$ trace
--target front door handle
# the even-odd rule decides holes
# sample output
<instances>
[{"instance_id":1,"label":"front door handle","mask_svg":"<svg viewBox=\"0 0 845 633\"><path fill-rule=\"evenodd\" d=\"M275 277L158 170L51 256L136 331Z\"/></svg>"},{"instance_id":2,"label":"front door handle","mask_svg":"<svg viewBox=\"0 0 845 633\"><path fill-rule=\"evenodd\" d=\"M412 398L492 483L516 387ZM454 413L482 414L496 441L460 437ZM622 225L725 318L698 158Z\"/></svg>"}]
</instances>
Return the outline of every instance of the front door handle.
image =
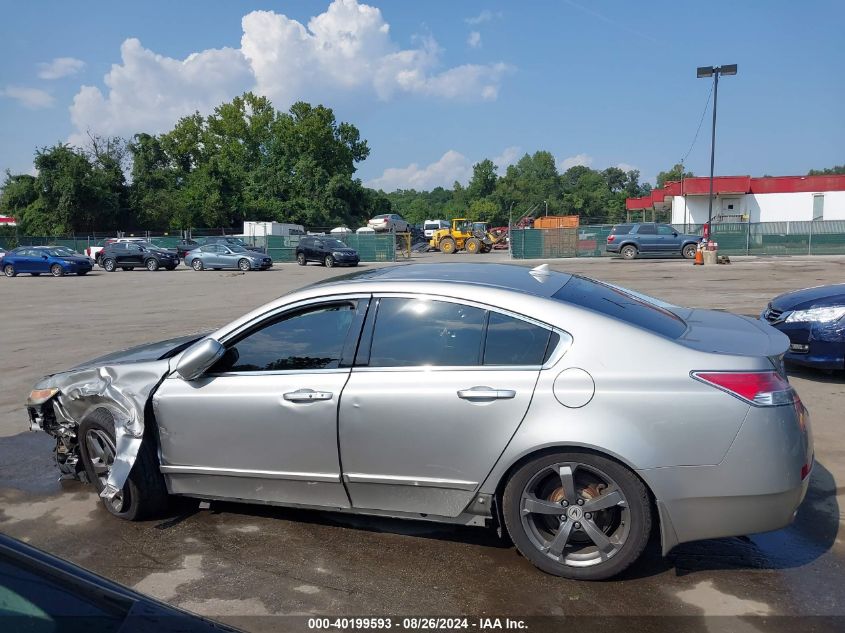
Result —
<instances>
[{"instance_id":1,"label":"front door handle","mask_svg":"<svg viewBox=\"0 0 845 633\"><path fill-rule=\"evenodd\" d=\"M457 391L458 398L468 400L482 400L505 399L513 399L516 395L516 391L508 389L494 389L490 387L482 386L478 386L468 389Z\"/></svg>"},{"instance_id":2,"label":"front door handle","mask_svg":"<svg viewBox=\"0 0 845 633\"><path fill-rule=\"evenodd\" d=\"M317 391L310 389L301 389L296 391L290 392L283 394L283 399L287 401L296 403L301 402L324 401L332 399L333 395L331 392Z\"/></svg>"}]
</instances>

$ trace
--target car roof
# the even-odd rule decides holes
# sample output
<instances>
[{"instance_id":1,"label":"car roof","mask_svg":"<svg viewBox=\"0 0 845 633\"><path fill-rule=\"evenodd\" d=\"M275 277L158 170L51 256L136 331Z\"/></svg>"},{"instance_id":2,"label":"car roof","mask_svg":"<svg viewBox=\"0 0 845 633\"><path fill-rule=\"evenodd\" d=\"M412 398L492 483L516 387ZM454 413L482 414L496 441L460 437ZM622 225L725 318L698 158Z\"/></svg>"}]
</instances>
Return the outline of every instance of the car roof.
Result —
<instances>
[{"instance_id":1,"label":"car roof","mask_svg":"<svg viewBox=\"0 0 845 633\"><path fill-rule=\"evenodd\" d=\"M548 297L557 292L573 275L541 267L533 268L509 264L485 264L441 263L439 264L407 264L357 272L319 282L312 287L326 287L362 283L388 283L392 282L419 283L469 284L519 292L541 297Z\"/></svg>"}]
</instances>

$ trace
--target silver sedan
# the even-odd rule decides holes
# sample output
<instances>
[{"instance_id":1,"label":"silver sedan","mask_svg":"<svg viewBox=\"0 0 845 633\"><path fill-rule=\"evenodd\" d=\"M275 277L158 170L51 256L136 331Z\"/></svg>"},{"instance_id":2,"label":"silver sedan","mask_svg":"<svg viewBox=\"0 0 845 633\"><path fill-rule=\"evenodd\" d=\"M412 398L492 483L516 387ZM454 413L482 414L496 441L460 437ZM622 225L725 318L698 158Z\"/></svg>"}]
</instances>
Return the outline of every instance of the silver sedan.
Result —
<instances>
[{"instance_id":1,"label":"silver sedan","mask_svg":"<svg viewBox=\"0 0 845 633\"><path fill-rule=\"evenodd\" d=\"M680 542L774 530L790 523L806 492L814 457L807 412L782 369L788 338L763 322L725 313L682 308L583 277L537 269L491 264L394 266L337 278L288 294L207 335L159 343L111 355L40 380L27 400L31 425L57 437L56 461L64 474L93 482L110 513L129 520L164 513L169 496L232 500L503 528L526 558L548 573L579 579L603 579L619 573L639 558L652 532L658 530L664 554Z\"/></svg>"},{"instance_id":2,"label":"silver sedan","mask_svg":"<svg viewBox=\"0 0 845 633\"><path fill-rule=\"evenodd\" d=\"M187 253L184 259L186 265L197 271L208 269L218 270L223 269L238 269L242 271L257 270L265 270L272 267L272 258L268 255L256 251L252 251L238 245L206 244Z\"/></svg>"}]
</instances>

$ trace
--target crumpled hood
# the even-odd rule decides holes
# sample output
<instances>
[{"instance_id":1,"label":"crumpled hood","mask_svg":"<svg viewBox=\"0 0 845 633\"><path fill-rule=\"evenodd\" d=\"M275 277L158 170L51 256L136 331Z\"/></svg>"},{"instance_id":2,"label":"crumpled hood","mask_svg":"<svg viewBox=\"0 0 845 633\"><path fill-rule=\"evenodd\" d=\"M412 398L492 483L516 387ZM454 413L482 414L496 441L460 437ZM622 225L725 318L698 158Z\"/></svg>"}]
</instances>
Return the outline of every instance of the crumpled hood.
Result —
<instances>
[{"instance_id":1,"label":"crumpled hood","mask_svg":"<svg viewBox=\"0 0 845 633\"><path fill-rule=\"evenodd\" d=\"M782 294L772 300L769 305L779 311L784 311L817 307L841 306L845 304L845 284L835 284L804 289Z\"/></svg>"},{"instance_id":2,"label":"crumpled hood","mask_svg":"<svg viewBox=\"0 0 845 633\"><path fill-rule=\"evenodd\" d=\"M86 361L76 366L71 370L77 370L90 367L158 360L181 347L187 347L192 343L205 337L208 333L193 334L157 342L149 343L118 351Z\"/></svg>"}]
</instances>

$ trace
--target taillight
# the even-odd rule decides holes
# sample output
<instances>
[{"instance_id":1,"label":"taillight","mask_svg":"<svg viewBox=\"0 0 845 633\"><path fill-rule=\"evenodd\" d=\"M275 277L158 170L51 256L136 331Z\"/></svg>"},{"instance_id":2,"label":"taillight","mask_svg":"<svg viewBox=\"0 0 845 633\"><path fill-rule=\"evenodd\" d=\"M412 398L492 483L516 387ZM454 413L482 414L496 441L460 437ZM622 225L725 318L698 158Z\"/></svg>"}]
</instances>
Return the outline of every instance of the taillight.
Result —
<instances>
[{"instance_id":1,"label":"taillight","mask_svg":"<svg viewBox=\"0 0 845 633\"><path fill-rule=\"evenodd\" d=\"M795 393L788 381L774 371L750 372L724 372L698 371L691 374L693 378L725 391L751 404L758 406L775 406L795 403Z\"/></svg>"},{"instance_id":2,"label":"taillight","mask_svg":"<svg viewBox=\"0 0 845 633\"><path fill-rule=\"evenodd\" d=\"M615 235L610 235L607 237L607 241L608 243L612 243L615 239Z\"/></svg>"}]
</instances>

